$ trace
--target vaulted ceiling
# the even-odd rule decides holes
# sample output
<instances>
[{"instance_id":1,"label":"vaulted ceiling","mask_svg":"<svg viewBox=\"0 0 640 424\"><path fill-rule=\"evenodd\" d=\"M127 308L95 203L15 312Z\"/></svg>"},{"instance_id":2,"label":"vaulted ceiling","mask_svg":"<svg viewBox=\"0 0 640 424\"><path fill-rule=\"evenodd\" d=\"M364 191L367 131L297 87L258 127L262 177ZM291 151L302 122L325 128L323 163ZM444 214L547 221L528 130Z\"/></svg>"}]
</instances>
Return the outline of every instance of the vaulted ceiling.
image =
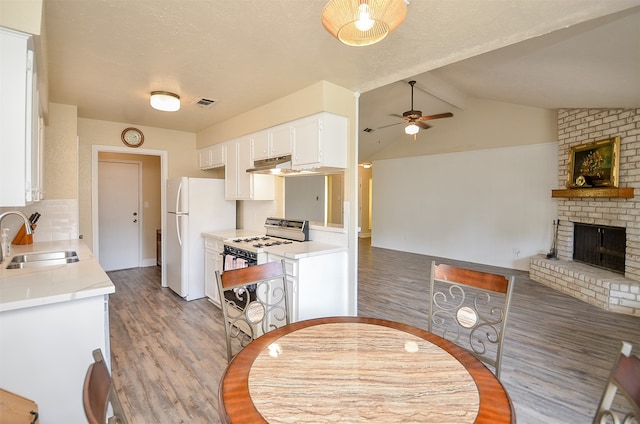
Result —
<instances>
[{"instance_id":1,"label":"vaulted ceiling","mask_svg":"<svg viewBox=\"0 0 640 424\"><path fill-rule=\"evenodd\" d=\"M361 128L395 122L389 115L409 109L409 79L417 80L415 102L425 114L442 112L442 105L458 107L470 96L551 109L563 107L640 107L640 0L412 0L405 23L380 43L362 48L344 46L326 32L319 21L326 0L248 0L226 1L200 0L44 0L50 102L77 105L80 117L196 132L325 79L361 94ZM150 90L167 90L181 95L183 107L176 113L154 111L147 102ZM365 160L383 146L398 138L398 126L377 132L377 144L360 145L360 160ZM212 107L202 108L195 103L202 98L216 100Z\"/></svg>"}]
</instances>

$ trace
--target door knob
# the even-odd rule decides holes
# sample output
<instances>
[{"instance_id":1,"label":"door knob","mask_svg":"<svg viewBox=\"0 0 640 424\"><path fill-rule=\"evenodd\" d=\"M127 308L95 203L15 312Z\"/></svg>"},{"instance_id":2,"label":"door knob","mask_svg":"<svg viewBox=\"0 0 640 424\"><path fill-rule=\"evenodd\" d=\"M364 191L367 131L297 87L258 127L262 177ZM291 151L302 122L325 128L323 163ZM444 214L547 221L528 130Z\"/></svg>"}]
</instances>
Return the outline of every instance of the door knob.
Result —
<instances>
[{"instance_id":1,"label":"door knob","mask_svg":"<svg viewBox=\"0 0 640 424\"><path fill-rule=\"evenodd\" d=\"M137 212L133 212L133 216L137 216Z\"/></svg>"},{"instance_id":2,"label":"door knob","mask_svg":"<svg viewBox=\"0 0 640 424\"><path fill-rule=\"evenodd\" d=\"M134 219L133 222L136 223L137 223L137 219Z\"/></svg>"}]
</instances>

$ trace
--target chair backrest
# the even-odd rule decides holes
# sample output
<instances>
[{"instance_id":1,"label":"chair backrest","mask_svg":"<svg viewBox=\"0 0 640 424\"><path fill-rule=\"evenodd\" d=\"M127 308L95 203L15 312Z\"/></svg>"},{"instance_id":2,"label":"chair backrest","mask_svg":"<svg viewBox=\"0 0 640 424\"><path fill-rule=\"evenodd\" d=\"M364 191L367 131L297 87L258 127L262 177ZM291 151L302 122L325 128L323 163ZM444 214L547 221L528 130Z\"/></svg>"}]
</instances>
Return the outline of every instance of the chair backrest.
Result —
<instances>
[{"instance_id":1,"label":"chair backrest","mask_svg":"<svg viewBox=\"0 0 640 424\"><path fill-rule=\"evenodd\" d=\"M216 279L219 291L225 326L228 362L233 358L232 349L232 340L239 340L240 348L244 347L250 342L266 332L290 323L285 270L285 262L283 260L249 267L225 271L221 274L216 270Z\"/></svg>"},{"instance_id":2,"label":"chair backrest","mask_svg":"<svg viewBox=\"0 0 640 424\"><path fill-rule=\"evenodd\" d=\"M640 423L640 358L631 354L632 346L629 342L622 342L620 351L612 368L593 421L594 424L602 424L606 423L623 424ZM619 391L628 404L624 406L624 402L614 402Z\"/></svg>"},{"instance_id":3,"label":"chair backrest","mask_svg":"<svg viewBox=\"0 0 640 424\"><path fill-rule=\"evenodd\" d=\"M503 343L514 280L513 275L509 278L502 275L494 274L461 268L445 264L437 264L432 260L430 279L430 301L428 330L449 340L466 349L484 363L493 367L498 378L500 377Z\"/></svg>"},{"instance_id":4,"label":"chair backrest","mask_svg":"<svg viewBox=\"0 0 640 424\"><path fill-rule=\"evenodd\" d=\"M123 409L114 387L110 373L104 361L100 348L93 351L94 362L89 367L84 381L83 390L83 402L86 416L88 420L89 424L104 424L105 422L112 423L127 424L128 422L124 414ZM108 406L111 405L113 415L107 420Z\"/></svg>"}]
</instances>

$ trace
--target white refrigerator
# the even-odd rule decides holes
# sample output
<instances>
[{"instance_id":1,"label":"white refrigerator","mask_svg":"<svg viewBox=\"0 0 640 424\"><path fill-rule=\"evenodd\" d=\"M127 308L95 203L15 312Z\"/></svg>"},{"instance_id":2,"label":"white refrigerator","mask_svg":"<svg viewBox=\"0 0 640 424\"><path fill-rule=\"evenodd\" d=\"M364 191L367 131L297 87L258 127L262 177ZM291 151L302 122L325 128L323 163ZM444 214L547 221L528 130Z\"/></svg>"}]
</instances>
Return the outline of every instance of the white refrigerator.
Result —
<instances>
[{"instance_id":1,"label":"white refrigerator","mask_svg":"<svg viewBox=\"0 0 640 424\"><path fill-rule=\"evenodd\" d=\"M225 200L224 180L216 179L183 177L167 180L167 206L166 235L162 234L165 244L165 273L167 286L187 301L205 297L205 254L203 232L222 231L236 228L236 201Z\"/></svg>"}]
</instances>

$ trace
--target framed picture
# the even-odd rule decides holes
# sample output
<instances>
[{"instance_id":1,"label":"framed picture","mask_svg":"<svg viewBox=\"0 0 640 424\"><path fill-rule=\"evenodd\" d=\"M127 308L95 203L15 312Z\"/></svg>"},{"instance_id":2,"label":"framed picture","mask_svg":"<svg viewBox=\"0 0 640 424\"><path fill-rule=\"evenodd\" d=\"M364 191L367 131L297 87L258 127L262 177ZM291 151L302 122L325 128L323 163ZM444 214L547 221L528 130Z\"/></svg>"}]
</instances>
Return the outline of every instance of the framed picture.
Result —
<instances>
[{"instance_id":1,"label":"framed picture","mask_svg":"<svg viewBox=\"0 0 640 424\"><path fill-rule=\"evenodd\" d=\"M620 136L602 140L586 144L572 147L569 156L567 188L572 188L595 187L618 187L619 169Z\"/></svg>"}]
</instances>

